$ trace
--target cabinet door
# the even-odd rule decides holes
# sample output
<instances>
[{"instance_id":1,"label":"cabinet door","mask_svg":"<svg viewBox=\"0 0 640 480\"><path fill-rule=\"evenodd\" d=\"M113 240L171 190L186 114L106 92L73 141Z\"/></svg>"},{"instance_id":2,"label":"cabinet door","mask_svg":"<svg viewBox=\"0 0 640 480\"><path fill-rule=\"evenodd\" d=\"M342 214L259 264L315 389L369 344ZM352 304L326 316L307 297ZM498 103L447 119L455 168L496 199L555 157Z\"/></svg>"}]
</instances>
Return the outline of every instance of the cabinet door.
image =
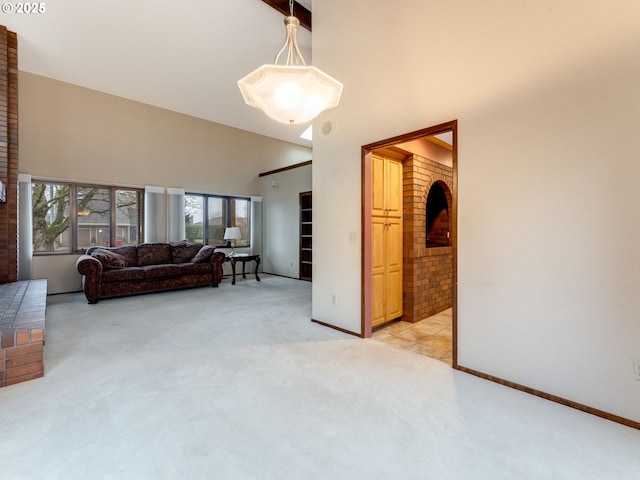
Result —
<instances>
[{"instance_id":1,"label":"cabinet door","mask_svg":"<svg viewBox=\"0 0 640 480\"><path fill-rule=\"evenodd\" d=\"M386 309L386 290L387 286L386 271L386 256L385 252L386 221L385 217L373 217L372 222L372 320L372 326L377 326L387 322Z\"/></svg>"},{"instance_id":2,"label":"cabinet door","mask_svg":"<svg viewBox=\"0 0 640 480\"><path fill-rule=\"evenodd\" d=\"M403 313L403 304L402 300L403 286L403 262L402 239L402 223L401 219L395 218L387 218L386 237L386 304L386 316L388 321L401 317Z\"/></svg>"},{"instance_id":3,"label":"cabinet door","mask_svg":"<svg viewBox=\"0 0 640 480\"><path fill-rule=\"evenodd\" d=\"M402 216L403 197L402 192L402 163L373 153L371 165L372 171L372 216L393 216L397 217Z\"/></svg>"},{"instance_id":4,"label":"cabinet door","mask_svg":"<svg viewBox=\"0 0 640 480\"><path fill-rule=\"evenodd\" d=\"M402 223L401 219L382 217L372 217L372 325L376 327L397 318L401 317L403 312L402 297L403 266L402 245Z\"/></svg>"},{"instance_id":5,"label":"cabinet door","mask_svg":"<svg viewBox=\"0 0 640 480\"><path fill-rule=\"evenodd\" d=\"M384 157L373 154L371 163L372 173L372 216L383 216L386 212L385 172L386 162Z\"/></svg>"},{"instance_id":6,"label":"cabinet door","mask_svg":"<svg viewBox=\"0 0 640 480\"><path fill-rule=\"evenodd\" d=\"M402 216L403 202L402 175L402 163L394 160L387 159L385 162L385 202L386 214L390 216L398 217Z\"/></svg>"}]
</instances>

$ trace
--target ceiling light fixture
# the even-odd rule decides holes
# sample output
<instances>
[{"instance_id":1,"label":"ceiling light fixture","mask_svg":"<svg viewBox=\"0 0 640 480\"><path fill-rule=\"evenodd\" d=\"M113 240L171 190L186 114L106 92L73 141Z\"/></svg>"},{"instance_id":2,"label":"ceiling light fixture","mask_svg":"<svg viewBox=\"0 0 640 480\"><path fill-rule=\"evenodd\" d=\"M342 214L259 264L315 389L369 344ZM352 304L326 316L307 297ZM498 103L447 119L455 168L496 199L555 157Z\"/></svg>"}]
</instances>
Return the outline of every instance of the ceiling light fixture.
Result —
<instances>
[{"instance_id":1,"label":"ceiling light fixture","mask_svg":"<svg viewBox=\"0 0 640 480\"><path fill-rule=\"evenodd\" d=\"M289 0L290 15L285 17L286 37L285 43L276 56L273 64L264 64L237 82L245 102L249 105L262 110L270 117L277 121L289 124L305 123L313 119L322 112L338 105L343 88L343 84L315 67L306 65L296 41L296 32L300 22L293 14L293 0ZM279 56L287 49L286 65L278 65Z\"/></svg>"}]
</instances>

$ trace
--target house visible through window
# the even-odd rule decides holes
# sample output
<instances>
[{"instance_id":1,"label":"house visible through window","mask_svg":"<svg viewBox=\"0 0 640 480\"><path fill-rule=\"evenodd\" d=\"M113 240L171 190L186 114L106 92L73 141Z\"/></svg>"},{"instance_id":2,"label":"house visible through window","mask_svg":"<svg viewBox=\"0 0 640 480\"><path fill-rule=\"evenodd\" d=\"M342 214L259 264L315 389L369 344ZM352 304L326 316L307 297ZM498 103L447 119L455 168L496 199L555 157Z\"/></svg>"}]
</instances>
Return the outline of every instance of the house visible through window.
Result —
<instances>
[{"instance_id":1,"label":"house visible through window","mask_svg":"<svg viewBox=\"0 0 640 480\"><path fill-rule=\"evenodd\" d=\"M107 246L137 245L142 237L142 209L143 190L108 186L80 185L69 183L34 181L32 185L33 213L33 245L34 253L61 253L82 252L92 246Z\"/></svg>"},{"instance_id":2,"label":"house visible through window","mask_svg":"<svg viewBox=\"0 0 640 480\"><path fill-rule=\"evenodd\" d=\"M250 223L249 213L250 209L250 199L246 198L187 193L185 197L185 223L186 229L185 236L188 241L220 246L229 246L224 237L225 227L239 227L243 238L235 242L236 247L249 247Z\"/></svg>"}]
</instances>

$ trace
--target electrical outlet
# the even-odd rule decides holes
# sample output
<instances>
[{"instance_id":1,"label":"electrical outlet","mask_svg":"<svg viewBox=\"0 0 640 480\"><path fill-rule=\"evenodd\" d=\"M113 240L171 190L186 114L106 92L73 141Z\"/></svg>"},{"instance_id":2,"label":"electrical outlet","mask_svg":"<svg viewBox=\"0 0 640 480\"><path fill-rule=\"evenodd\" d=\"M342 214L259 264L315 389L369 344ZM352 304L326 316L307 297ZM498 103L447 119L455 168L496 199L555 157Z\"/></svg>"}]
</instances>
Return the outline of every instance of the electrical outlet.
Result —
<instances>
[{"instance_id":1,"label":"electrical outlet","mask_svg":"<svg viewBox=\"0 0 640 480\"><path fill-rule=\"evenodd\" d=\"M331 297L331 301L332 305L337 305L337 299L335 294L332 294Z\"/></svg>"},{"instance_id":2,"label":"electrical outlet","mask_svg":"<svg viewBox=\"0 0 640 480\"><path fill-rule=\"evenodd\" d=\"M640 381L640 359L635 359L633 363L634 365L634 377L636 381Z\"/></svg>"}]
</instances>

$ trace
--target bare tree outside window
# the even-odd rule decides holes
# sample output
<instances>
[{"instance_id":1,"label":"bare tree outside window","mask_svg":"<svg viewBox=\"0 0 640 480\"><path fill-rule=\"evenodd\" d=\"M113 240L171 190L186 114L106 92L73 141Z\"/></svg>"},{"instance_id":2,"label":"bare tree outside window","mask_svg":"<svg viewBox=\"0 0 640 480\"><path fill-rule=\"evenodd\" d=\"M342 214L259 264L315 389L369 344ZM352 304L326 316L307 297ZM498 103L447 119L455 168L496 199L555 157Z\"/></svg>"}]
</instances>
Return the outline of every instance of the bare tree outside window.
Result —
<instances>
[{"instance_id":1,"label":"bare tree outside window","mask_svg":"<svg viewBox=\"0 0 640 480\"><path fill-rule=\"evenodd\" d=\"M70 251L69 235L63 235L69 230L70 200L70 185L51 183L38 183L34 182L32 186L33 218L33 252L43 252Z\"/></svg>"},{"instance_id":2,"label":"bare tree outside window","mask_svg":"<svg viewBox=\"0 0 640 480\"><path fill-rule=\"evenodd\" d=\"M116 246L123 245L137 245L139 241L140 221L140 192L133 190L116 190Z\"/></svg>"},{"instance_id":3,"label":"bare tree outside window","mask_svg":"<svg viewBox=\"0 0 640 480\"><path fill-rule=\"evenodd\" d=\"M204 243L204 226L203 222L204 200L202 195L193 195L187 194L185 197L185 237L189 242L198 243Z\"/></svg>"},{"instance_id":4,"label":"bare tree outside window","mask_svg":"<svg viewBox=\"0 0 640 480\"><path fill-rule=\"evenodd\" d=\"M77 187L77 234L78 248L85 249L96 245L110 247L111 203L110 199L111 193L109 189L105 189L90 187Z\"/></svg>"},{"instance_id":5,"label":"bare tree outside window","mask_svg":"<svg viewBox=\"0 0 640 480\"><path fill-rule=\"evenodd\" d=\"M119 189L115 187L86 186L35 181L32 185L33 213L33 238L34 252L63 252L82 251L91 246L105 246L136 245L140 237L140 222L142 190L128 189ZM71 203L73 197L75 204L75 217L72 216Z\"/></svg>"}]
</instances>

